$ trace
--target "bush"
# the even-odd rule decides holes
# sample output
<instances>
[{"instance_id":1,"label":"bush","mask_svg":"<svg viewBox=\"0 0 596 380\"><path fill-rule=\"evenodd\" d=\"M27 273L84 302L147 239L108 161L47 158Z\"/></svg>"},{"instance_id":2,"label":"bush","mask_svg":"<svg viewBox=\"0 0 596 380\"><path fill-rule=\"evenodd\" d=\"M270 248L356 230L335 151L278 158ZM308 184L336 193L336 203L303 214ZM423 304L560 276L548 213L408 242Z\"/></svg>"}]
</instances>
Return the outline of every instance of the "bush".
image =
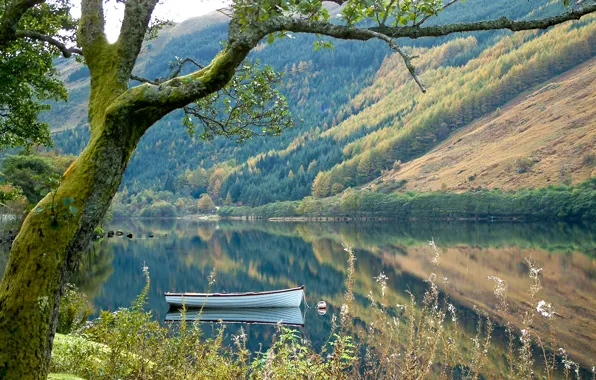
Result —
<instances>
[{"instance_id":1,"label":"bush","mask_svg":"<svg viewBox=\"0 0 596 380\"><path fill-rule=\"evenodd\" d=\"M84 326L91 312L86 296L83 294L78 292L75 286L71 284L67 284L61 298L57 325L56 330L57 333L66 334L78 331Z\"/></svg>"},{"instance_id":2,"label":"bush","mask_svg":"<svg viewBox=\"0 0 596 380\"><path fill-rule=\"evenodd\" d=\"M177 214L175 206L165 201L157 201L157 202L143 209L140 214L141 217L164 217L162 218L176 217Z\"/></svg>"},{"instance_id":3,"label":"bush","mask_svg":"<svg viewBox=\"0 0 596 380\"><path fill-rule=\"evenodd\" d=\"M534 164L535 163L532 159L526 158L518 158L519 159L516 159L514 164L515 168L515 171L520 174L525 173L530 170L530 169Z\"/></svg>"}]
</instances>

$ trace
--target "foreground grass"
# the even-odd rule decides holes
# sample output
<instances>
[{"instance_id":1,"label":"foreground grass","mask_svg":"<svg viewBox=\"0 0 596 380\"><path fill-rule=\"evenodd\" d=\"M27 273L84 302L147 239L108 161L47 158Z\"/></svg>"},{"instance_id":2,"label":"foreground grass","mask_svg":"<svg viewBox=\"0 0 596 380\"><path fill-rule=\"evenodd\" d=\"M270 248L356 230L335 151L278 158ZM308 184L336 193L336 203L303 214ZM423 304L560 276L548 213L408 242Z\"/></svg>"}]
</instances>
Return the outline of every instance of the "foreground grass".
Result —
<instances>
[{"instance_id":1,"label":"foreground grass","mask_svg":"<svg viewBox=\"0 0 596 380\"><path fill-rule=\"evenodd\" d=\"M220 379L242 378L263 379L396 378L402 379L449 378L468 379L489 378L530 379L581 378L580 368L557 344L555 321L558 315L547 301L536 298L540 288L540 270L530 261L526 262L532 283L530 291L535 306L522 314L522 327L504 324L509 341L506 352L496 352L491 345L494 322L486 316L479 315L476 335L472 337L472 342L463 344L456 328L460 317L446 294L439 292L436 273L427 278L427 289L420 302L411 294L407 305L386 305L387 278L382 272L375 278L380 296L376 298L370 293L369 298L374 317L366 326L366 341L358 341L354 334L353 291L356 256L347 247L348 261L347 289L340 313L332 318L333 327L327 342L319 352L295 330L279 325L270 347L267 351L251 352L246 348L246 336L242 330L233 338L231 347L223 344L224 326L220 326L213 337L207 338L203 335L200 323L181 323L163 327L143 308L150 285L148 270L144 268L147 281L146 287L131 307L113 312L102 312L99 319L82 326L77 315L85 316L85 311L73 312L69 299L63 300L70 317L65 319L63 326L75 326L68 336L57 335L53 352L51 372L66 373L90 379L195 379L199 378ZM498 305L497 313L504 317L509 313L506 296L507 283L496 277L489 277L495 284L494 292ZM505 356L507 367L501 375L492 372L486 366L493 356ZM548 323L550 336L539 336L533 325ZM437 247L430 241L433 263L438 270L440 256ZM591 374L583 373L584 378L595 378L593 369Z\"/></svg>"}]
</instances>

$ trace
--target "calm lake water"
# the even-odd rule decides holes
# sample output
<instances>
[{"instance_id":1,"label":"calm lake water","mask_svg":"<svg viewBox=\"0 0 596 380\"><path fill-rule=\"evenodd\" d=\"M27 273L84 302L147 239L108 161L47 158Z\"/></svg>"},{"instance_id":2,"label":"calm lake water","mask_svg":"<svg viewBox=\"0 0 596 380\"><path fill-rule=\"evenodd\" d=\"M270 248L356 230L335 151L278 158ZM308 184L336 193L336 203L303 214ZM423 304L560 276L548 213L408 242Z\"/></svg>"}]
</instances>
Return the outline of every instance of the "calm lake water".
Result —
<instances>
[{"instance_id":1,"label":"calm lake water","mask_svg":"<svg viewBox=\"0 0 596 380\"><path fill-rule=\"evenodd\" d=\"M478 316L472 310L474 305L495 318L496 299L493 294L494 283L487 278L495 275L508 282L508 300L514 316L535 305L540 300L547 300L561 316L557 322L558 340L585 369L596 361L596 230L595 226L559 224L449 223L427 222L405 224L394 222L340 223L212 222L195 222L179 220L119 220L106 228L133 233L134 238L119 237L107 238L94 244L84 256L79 273L73 281L92 299L96 310L129 306L145 285L141 269L145 264L150 268L151 284L147 308L152 310L157 319L163 320L168 310L163 294L167 291L205 291L208 287L208 276L214 268L217 274L213 292L258 291L305 285L308 304L312 306L324 299L330 307L326 315L320 316L313 307L306 312L303 334L318 348L326 342L330 332L332 315L337 313L342 304L347 272L347 256L342 244L353 247L356 257L354 314L359 335L365 334L363 326L373 319L367 296L370 291L378 296L379 290L374 278L382 272L388 277L389 305L406 304L408 288L420 300L427 284L425 280L433 270L432 256L428 241L434 238L441 255L437 276L449 280L441 289L448 288L451 300L457 307L462 322L459 326L464 341L472 341ZM266 349L275 331L275 325L242 325L249 338L249 348L258 349L261 343ZM524 260L529 256L542 268L541 277L543 288L534 301L529 296L530 281ZM496 354L489 367L499 371L503 369L504 337L502 329L497 329L493 344ZM534 328L546 333L546 326L538 318ZM235 334L240 325L228 324L227 333ZM0 256L0 274L6 262L5 254ZM519 318L511 317L510 321L519 325Z\"/></svg>"}]
</instances>

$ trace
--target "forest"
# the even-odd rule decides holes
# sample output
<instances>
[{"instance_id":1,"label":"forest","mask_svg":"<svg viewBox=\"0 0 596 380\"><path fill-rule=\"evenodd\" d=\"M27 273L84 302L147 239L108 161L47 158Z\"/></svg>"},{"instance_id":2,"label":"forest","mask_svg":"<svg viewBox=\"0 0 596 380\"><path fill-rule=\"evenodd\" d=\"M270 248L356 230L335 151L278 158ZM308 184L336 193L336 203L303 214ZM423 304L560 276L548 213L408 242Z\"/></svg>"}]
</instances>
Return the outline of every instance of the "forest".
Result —
<instances>
[{"instance_id":1,"label":"forest","mask_svg":"<svg viewBox=\"0 0 596 380\"><path fill-rule=\"evenodd\" d=\"M319 198L337 194L345 189L365 184L387 171L412 158L422 155L457 129L494 110L528 89L593 57L596 53L593 42L595 29L593 19L585 18L579 23L554 28L545 32L528 32L512 35L502 32L487 32L429 40L404 41L421 57L416 61L420 75L428 85L429 92L421 95L397 56L379 42L334 41L334 49L312 49L316 37L299 35L283 38L270 45L263 43L251 54L251 59L260 61L284 73L279 89L287 98L295 125L276 137L259 137L240 144L222 137L206 142L190 136L181 125L181 114L170 114L143 137L128 166L122 185L113 202L115 216L183 215L200 212L196 204L204 193L217 205L258 206L277 201L298 200L311 195ZM186 21L190 35L165 34L166 43L158 39L149 43L139 61L139 74L151 78L165 75L173 55L194 57L198 62L208 61L215 53L226 29L225 22L213 15L202 19ZM90 138L83 120L73 121L73 115L61 112L66 105L55 103L52 111L41 116L57 130L53 135L58 152L77 154ZM512 6L481 1L469 5L465 12L457 12L448 7L437 22L479 19L496 10L518 17L531 13L533 17L552 14L558 11L560 4L549 3L541 7L528 4ZM79 105L83 110L88 86L86 68L63 62L57 67L62 67L70 92L68 106ZM191 24L205 22L204 28Z\"/></svg>"}]
</instances>

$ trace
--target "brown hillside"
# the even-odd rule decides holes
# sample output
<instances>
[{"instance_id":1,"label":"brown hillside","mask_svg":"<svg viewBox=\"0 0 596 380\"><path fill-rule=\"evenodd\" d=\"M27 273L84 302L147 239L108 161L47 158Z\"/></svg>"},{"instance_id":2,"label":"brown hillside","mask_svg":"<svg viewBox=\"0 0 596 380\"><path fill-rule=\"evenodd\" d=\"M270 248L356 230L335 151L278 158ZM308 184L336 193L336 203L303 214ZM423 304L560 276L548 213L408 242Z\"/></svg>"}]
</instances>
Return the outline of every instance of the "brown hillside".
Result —
<instances>
[{"instance_id":1,"label":"brown hillside","mask_svg":"<svg viewBox=\"0 0 596 380\"><path fill-rule=\"evenodd\" d=\"M386 173L380 179L384 183L407 179L406 185L400 189L422 191L447 189L460 191L479 186L491 188L496 187L507 189L544 186L557 183L580 182L596 174L596 57L538 87L532 92L519 97L498 110L456 132L430 152L419 158L403 164L399 170Z\"/></svg>"}]
</instances>

